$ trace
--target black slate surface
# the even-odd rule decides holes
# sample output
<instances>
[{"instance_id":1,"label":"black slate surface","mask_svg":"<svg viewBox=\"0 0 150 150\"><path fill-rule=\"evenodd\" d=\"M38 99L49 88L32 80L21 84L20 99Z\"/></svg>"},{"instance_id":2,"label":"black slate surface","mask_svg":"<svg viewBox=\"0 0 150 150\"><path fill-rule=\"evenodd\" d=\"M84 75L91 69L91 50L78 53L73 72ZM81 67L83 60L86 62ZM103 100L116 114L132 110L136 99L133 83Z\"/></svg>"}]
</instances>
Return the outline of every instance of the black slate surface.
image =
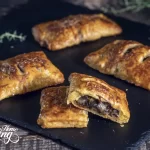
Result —
<instances>
[{"instance_id":1,"label":"black slate surface","mask_svg":"<svg viewBox=\"0 0 150 150\"><path fill-rule=\"evenodd\" d=\"M93 115L89 114L90 121L89 122L88 128L82 129L41 129L36 123L36 122L40 109L39 101L40 97L40 90L35 92L29 93L24 95L16 96L0 102L0 118L28 129L47 137L63 142L73 147L85 150L103 149L108 150L116 149L120 150L132 146L141 138L145 138L144 135L147 134L150 128L150 93L146 90L135 86L110 76L102 74L90 68L83 63L83 59L87 54L100 48L106 44L116 39L129 39L136 40L145 44L149 45L150 42L148 38L150 36L149 27L145 25L139 24L111 16L110 17L119 23L122 27L124 31L122 35L114 37L103 38L94 42L83 43L79 45L56 52L51 52L46 49L40 47L34 40L31 34L31 27L36 24L45 21L58 19L71 14L86 13L95 13L94 11L90 11L81 7L74 6L57 1L53 1L53 5L49 0L42 1L36 1L38 2L31 1L27 4L13 10L6 16L0 20L0 34L7 31L12 32L15 30L28 36L25 42L21 43L19 41L9 42L5 40L3 44L0 44L0 58L1 60L20 54L37 50L43 50L56 66L64 73L66 81L65 81L64 85L68 85L67 78L71 72L75 72L84 73L98 77L104 80L110 84L124 90L128 89L127 96L131 113L131 118L129 123L122 128L120 125ZM14 46L14 48L10 47Z\"/></svg>"}]
</instances>

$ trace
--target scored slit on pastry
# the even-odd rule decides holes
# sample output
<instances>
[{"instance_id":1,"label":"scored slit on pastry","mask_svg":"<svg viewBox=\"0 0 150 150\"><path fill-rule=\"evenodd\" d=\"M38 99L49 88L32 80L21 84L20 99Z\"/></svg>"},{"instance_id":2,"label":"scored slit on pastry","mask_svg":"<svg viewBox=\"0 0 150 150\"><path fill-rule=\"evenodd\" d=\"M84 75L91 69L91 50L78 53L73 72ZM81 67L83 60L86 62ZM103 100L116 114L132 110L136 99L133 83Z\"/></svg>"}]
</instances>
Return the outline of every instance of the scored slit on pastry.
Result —
<instances>
[{"instance_id":1,"label":"scored slit on pastry","mask_svg":"<svg viewBox=\"0 0 150 150\"><path fill-rule=\"evenodd\" d=\"M150 90L150 70L149 72L150 64L150 58L149 60L150 54L150 47L135 41L125 40L118 40L104 46L104 47L96 51L91 53L85 57L84 62L89 66L97 70L102 73L112 75L123 80L125 80L136 85L144 88Z\"/></svg>"},{"instance_id":2,"label":"scored slit on pastry","mask_svg":"<svg viewBox=\"0 0 150 150\"><path fill-rule=\"evenodd\" d=\"M62 86L58 87L52 87L44 89L41 94L40 105L41 103L41 109L40 114L38 118L37 123L43 128L80 128L87 127L88 121L88 113L85 111L75 107L71 104L67 105L67 101L66 99L68 91L68 87L66 86Z\"/></svg>"},{"instance_id":3,"label":"scored slit on pastry","mask_svg":"<svg viewBox=\"0 0 150 150\"><path fill-rule=\"evenodd\" d=\"M148 54L143 60L143 62L150 59L150 54Z\"/></svg>"},{"instance_id":4,"label":"scored slit on pastry","mask_svg":"<svg viewBox=\"0 0 150 150\"><path fill-rule=\"evenodd\" d=\"M121 27L113 21L105 16L106 15L101 14L85 15L80 14L78 15L72 15L59 20L51 21L37 25L35 25L32 29L32 33L34 37L35 40L42 46L54 51L58 50L75 45L79 44L82 42L91 41L99 39L99 38L104 37L116 35L120 34L122 31Z\"/></svg>"},{"instance_id":5,"label":"scored slit on pastry","mask_svg":"<svg viewBox=\"0 0 150 150\"><path fill-rule=\"evenodd\" d=\"M3 61L0 61L0 100L10 97L15 95L22 94L40 89L45 87L59 84L64 82L64 77L63 75L58 68L57 69L41 50L36 52L32 52L23 54L7 59Z\"/></svg>"},{"instance_id":6,"label":"scored slit on pastry","mask_svg":"<svg viewBox=\"0 0 150 150\"><path fill-rule=\"evenodd\" d=\"M107 118L111 120L121 124L126 123L129 121L130 116L130 112L128 107L128 103L126 97L126 93L121 90L109 85L105 82L104 81L94 77L88 75L76 73L72 73L69 78L70 85L69 90L67 101L68 104L72 103L75 106L93 113L102 117Z\"/></svg>"}]
</instances>

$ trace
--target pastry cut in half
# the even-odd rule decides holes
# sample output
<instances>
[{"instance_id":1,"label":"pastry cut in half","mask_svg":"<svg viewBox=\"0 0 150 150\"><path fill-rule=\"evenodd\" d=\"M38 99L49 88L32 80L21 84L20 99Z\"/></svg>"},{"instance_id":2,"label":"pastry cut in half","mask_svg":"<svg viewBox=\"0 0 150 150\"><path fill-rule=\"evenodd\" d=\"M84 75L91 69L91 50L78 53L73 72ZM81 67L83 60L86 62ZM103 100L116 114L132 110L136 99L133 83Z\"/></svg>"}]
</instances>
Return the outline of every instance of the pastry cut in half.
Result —
<instances>
[{"instance_id":1,"label":"pastry cut in half","mask_svg":"<svg viewBox=\"0 0 150 150\"><path fill-rule=\"evenodd\" d=\"M136 85L144 88L150 90L150 47L142 44L138 42L129 40L117 40L113 42L106 45L102 48L96 51L91 53L87 56L85 57L84 62L89 66L97 70L102 73L110 75L114 75L114 76L123 80L125 80Z\"/></svg>"},{"instance_id":2,"label":"pastry cut in half","mask_svg":"<svg viewBox=\"0 0 150 150\"><path fill-rule=\"evenodd\" d=\"M72 73L69 78L70 85L69 90L67 101L68 104L72 103L75 106L81 109L86 110L101 117L109 119L120 124L127 123L129 120L130 116L130 112L128 107L128 103L126 97L126 93L123 91L112 86L111 86L102 80L88 75L76 73Z\"/></svg>"},{"instance_id":3,"label":"pastry cut in half","mask_svg":"<svg viewBox=\"0 0 150 150\"><path fill-rule=\"evenodd\" d=\"M32 52L23 54L7 59L3 61L0 61L0 100L10 97L15 95L22 94L40 89L45 87L59 84L64 82L64 77L60 70L55 67L42 51L38 51L36 52Z\"/></svg>"},{"instance_id":4,"label":"pastry cut in half","mask_svg":"<svg viewBox=\"0 0 150 150\"><path fill-rule=\"evenodd\" d=\"M41 109L39 117L37 121L38 124L43 128L80 128L87 127L88 121L88 115L87 111L82 110L75 107L71 104L67 105L67 103L66 99L68 91L68 87L66 86L61 86L59 87L53 87L47 88L42 91L40 102L41 106Z\"/></svg>"},{"instance_id":5,"label":"pastry cut in half","mask_svg":"<svg viewBox=\"0 0 150 150\"><path fill-rule=\"evenodd\" d=\"M102 37L104 37L116 35L120 34L122 31L121 27L113 21L102 14L92 14L90 15L80 14L78 15L73 15L57 20L47 22L36 25L32 28L32 33L34 37L35 40L42 46L54 51L58 50L75 45L76 45L82 42L91 41L96 40Z\"/></svg>"}]
</instances>

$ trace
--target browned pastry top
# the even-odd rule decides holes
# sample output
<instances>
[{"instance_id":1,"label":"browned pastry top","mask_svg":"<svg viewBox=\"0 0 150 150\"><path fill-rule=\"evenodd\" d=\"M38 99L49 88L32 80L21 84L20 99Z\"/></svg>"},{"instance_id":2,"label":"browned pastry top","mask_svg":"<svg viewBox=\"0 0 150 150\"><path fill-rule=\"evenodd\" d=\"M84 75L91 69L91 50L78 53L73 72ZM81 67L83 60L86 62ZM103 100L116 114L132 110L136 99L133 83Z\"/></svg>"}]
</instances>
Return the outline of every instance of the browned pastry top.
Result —
<instances>
[{"instance_id":1,"label":"browned pastry top","mask_svg":"<svg viewBox=\"0 0 150 150\"><path fill-rule=\"evenodd\" d=\"M71 104L67 105L66 97L67 91L65 90L69 87L63 86L59 87L53 87L47 88L42 91L41 96L40 102L42 107L41 108L41 112L42 114L47 112L51 113L51 116L59 116L64 113L68 110L74 111L75 112L79 112L79 109L76 108L72 105Z\"/></svg>"},{"instance_id":2,"label":"browned pastry top","mask_svg":"<svg viewBox=\"0 0 150 150\"><path fill-rule=\"evenodd\" d=\"M64 77L63 75L58 68L57 69L41 50L36 52L32 52L23 54L7 59L3 61L0 61L0 100L15 95L22 94L40 89L45 87L62 83L64 81Z\"/></svg>"},{"instance_id":3,"label":"browned pastry top","mask_svg":"<svg viewBox=\"0 0 150 150\"><path fill-rule=\"evenodd\" d=\"M3 79L9 76L9 78L14 78L20 75L23 75L27 73L26 71L29 66L32 67L34 67L38 69L40 67L46 67L47 58L46 58L44 53L41 51L37 52L33 52L25 54L22 54L12 58L8 59L5 61L0 61L0 79Z\"/></svg>"},{"instance_id":4,"label":"browned pastry top","mask_svg":"<svg viewBox=\"0 0 150 150\"><path fill-rule=\"evenodd\" d=\"M119 34L123 31L122 30L119 25L118 25L114 22L102 14L87 15L83 15L79 14L80 15L72 15L59 20L51 21L37 25L32 28L32 32L34 36L35 40L39 42L41 46L44 46L51 50L58 50L66 47L75 45L80 43L81 42L90 41L95 40L102 37L114 35Z\"/></svg>"},{"instance_id":5,"label":"browned pastry top","mask_svg":"<svg viewBox=\"0 0 150 150\"><path fill-rule=\"evenodd\" d=\"M150 90L150 72L148 68L150 68L150 47L144 45L140 43L135 41L118 40L108 44L99 50L90 54L84 59L85 63L86 63L93 68L98 70L103 73L114 75L124 80L126 80L137 85Z\"/></svg>"},{"instance_id":6,"label":"browned pastry top","mask_svg":"<svg viewBox=\"0 0 150 150\"><path fill-rule=\"evenodd\" d=\"M90 22L88 21L96 21L97 19L100 20L109 25L112 25L112 23L115 24L114 22L107 18L103 15L96 15L98 14L90 15L84 15L81 14L77 15L71 15L62 19L57 21L53 21L49 24L50 23L46 23L48 24L47 26L47 30L54 31L52 32L58 31L62 32L60 31L65 28L69 28L73 26L76 27L78 27L86 24Z\"/></svg>"},{"instance_id":7,"label":"browned pastry top","mask_svg":"<svg viewBox=\"0 0 150 150\"><path fill-rule=\"evenodd\" d=\"M78 89L80 93L82 93L82 89L84 93L85 89L90 93L93 93L92 97L94 94L95 96L95 98L100 97L104 98L107 101L113 105L116 105L116 107L121 104L122 105L128 105L127 101L124 101L125 98L126 100L126 93L123 91L119 89L112 86L111 86L104 81L95 77L83 74L76 73L72 73L70 77L69 76L69 81L72 82L72 87L70 87L70 93L75 90L78 91Z\"/></svg>"},{"instance_id":8,"label":"browned pastry top","mask_svg":"<svg viewBox=\"0 0 150 150\"><path fill-rule=\"evenodd\" d=\"M88 121L88 115L86 111L79 109L75 107L71 104L67 105L67 102L66 97L68 93L68 87L66 86L61 86L59 87L51 87L43 90L42 92L40 101L41 107L40 115L39 116L37 122L41 127L46 128L63 128L76 127L78 128L87 127Z\"/></svg>"},{"instance_id":9,"label":"browned pastry top","mask_svg":"<svg viewBox=\"0 0 150 150\"><path fill-rule=\"evenodd\" d=\"M84 109L100 116L105 117L103 118L108 118L112 120L121 124L123 123L127 123L130 117L130 112L128 107L128 103L126 97L126 93L123 91L108 84L104 81L95 77L83 74L76 73L72 73L69 78L70 84L69 92L67 100L68 103L72 103L77 107ZM100 112L101 111L97 111L96 112L97 108L93 110L91 109L93 104L93 103L89 101L93 101L93 100L97 103L101 103L105 104L110 108L115 111L119 113L119 115L120 116L116 117ZM89 105L81 105L84 103L81 103L81 99L87 99L88 97Z\"/></svg>"}]
</instances>

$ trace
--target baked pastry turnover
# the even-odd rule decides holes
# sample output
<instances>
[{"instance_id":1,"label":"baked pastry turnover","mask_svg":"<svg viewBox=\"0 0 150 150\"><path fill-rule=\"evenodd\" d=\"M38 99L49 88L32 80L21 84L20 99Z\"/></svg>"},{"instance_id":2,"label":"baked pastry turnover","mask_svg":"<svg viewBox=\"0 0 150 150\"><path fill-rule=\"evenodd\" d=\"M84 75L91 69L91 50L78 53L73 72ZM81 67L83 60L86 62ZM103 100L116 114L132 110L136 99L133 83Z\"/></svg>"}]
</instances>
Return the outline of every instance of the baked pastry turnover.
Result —
<instances>
[{"instance_id":1,"label":"baked pastry turnover","mask_svg":"<svg viewBox=\"0 0 150 150\"><path fill-rule=\"evenodd\" d=\"M93 52L87 56L86 56L84 60L86 64L102 73L116 76L116 77L127 81L136 85L144 88L150 90L150 47L144 45L140 43L135 41L118 40L108 44L99 50L95 52Z\"/></svg>"},{"instance_id":2,"label":"baked pastry turnover","mask_svg":"<svg viewBox=\"0 0 150 150\"><path fill-rule=\"evenodd\" d=\"M0 62L0 100L16 95L25 93L43 88L48 86L55 85L62 83L63 83L64 79L64 77L62 73L55 67L42 51L38 51L36 52L32 52L24 54L19 55Z\"/></svg>"},{"instance_id":3,"label":"baked pastry turnover","mask_svg":"<svg viewBox=\"0 0 150 150\"><path fill-rule=\"evenodd\" d=\"M122 31L121 27L111 20L102 14L84 15L78 14L80 15L72 15L59 20L51 21L37 25L32 28L32 33L36 41L42 46L54 51L58 50L75 45L76 45L82 42L91 41L96 40L102 37L104 37L116 35L121 33Z\"/></svg>"},{"instance_id":4,"label":"baked pastry turnover","mask_svg":"<svg viewBox=\"0 0 150 150\"><path fill-rule=\"evenodd\" d=\"M68 88L69 87L63 86L59 87L53 87L47 88L42 91L40 102L41 106L41 111L38 119L37 122L43 128L69 128L73 127L80 128L87 127L88 121L88 114L86 111L78 109L71 104L67 105L66 97Z\"/></svg>"},{"instance_id":5,"label":"baked pastry turnover","mask_svg":"<svg viewBox=\"0 0 150 150\"><path fill-rule=\"evenodd\" d=\"M126 93L121 90L109 85L105 82L104 81L94 77L88 75L76 73L72 73L69 78L70 84L70 86L67 101L68 104L72 103L75 106L81 109L87 110L88 111L92 113L111 120L118 123L122 124L128 122L130 117L130 112L128 107L128 103L126 97Z\"/></svg>"}]
</instances>

